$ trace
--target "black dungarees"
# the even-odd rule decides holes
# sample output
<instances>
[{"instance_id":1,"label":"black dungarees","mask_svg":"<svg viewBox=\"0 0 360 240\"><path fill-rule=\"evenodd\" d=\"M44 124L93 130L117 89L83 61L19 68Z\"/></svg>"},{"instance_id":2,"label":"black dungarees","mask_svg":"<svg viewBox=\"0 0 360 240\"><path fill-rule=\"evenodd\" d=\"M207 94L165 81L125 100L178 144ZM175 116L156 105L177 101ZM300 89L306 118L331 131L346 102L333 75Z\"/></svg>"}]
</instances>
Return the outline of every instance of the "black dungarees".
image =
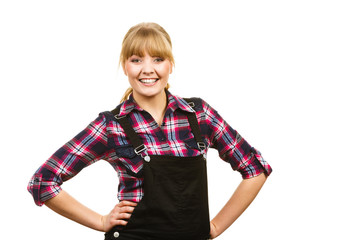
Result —
<instances>
[{"instance_id":1,"label":"black dungarees","mask_svg":"<svg viewBox=\"0 0 360 240\"><path fill-rule=\"evenodd\" d=\"M142 155L144 162L143 170L144 183L143 181L144 196L135 208L126 226L116 226L105 234L105 240L144 240L148 239L165 240L203 240L208 239L210 230L208 203L206 162L205 155L201 155L194 157L184 157L153 155L147 155L146 148L130 124L130 119L126 116L119 118L116 112L115 117L124 130L134 148L136 153ZM191 128L200 150L204 151L205 145L202 140L198 123L196 117L195 112L191 113L186 113Z\"/></svg>"}]
</instances>

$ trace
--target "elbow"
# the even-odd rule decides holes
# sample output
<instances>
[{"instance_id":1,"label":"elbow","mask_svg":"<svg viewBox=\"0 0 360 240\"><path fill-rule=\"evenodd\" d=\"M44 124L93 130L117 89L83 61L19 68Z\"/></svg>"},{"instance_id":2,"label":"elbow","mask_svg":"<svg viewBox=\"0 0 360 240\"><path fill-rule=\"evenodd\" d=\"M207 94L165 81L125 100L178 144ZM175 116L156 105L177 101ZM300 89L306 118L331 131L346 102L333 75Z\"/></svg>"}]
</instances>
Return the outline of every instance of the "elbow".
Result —
<instances>
[{"instance_id":1,"label":"elbow","mask_svg":"<svg viewBox=\"0 0 360 240\"><path fill-rule=\"evenodd\" d=\"M263 172L263 173L260 174L254 177L254 179L255 177L257 181L264 183L266 182L268 175L267 174Z\"/></svg>"}]
</instances>

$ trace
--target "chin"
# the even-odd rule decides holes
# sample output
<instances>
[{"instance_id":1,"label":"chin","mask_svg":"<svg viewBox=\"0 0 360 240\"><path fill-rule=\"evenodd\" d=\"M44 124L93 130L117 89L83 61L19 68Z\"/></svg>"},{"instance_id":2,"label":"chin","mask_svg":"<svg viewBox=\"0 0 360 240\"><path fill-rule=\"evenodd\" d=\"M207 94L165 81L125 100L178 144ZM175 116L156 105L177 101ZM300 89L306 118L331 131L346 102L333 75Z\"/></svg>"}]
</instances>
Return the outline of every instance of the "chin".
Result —
<instances>
[{"instance_id":1,"label":"chin","mask_svg":"<svg viewBox=\"0 0 360 240\"><path fill-rule=\"evenodd\" d=\"M138 91L136 91L136 94L140 96L149 98L154 97L163 93L164 90L165 92L165 88L161 89L150 89Z\"/></svg>"}]
</instances>

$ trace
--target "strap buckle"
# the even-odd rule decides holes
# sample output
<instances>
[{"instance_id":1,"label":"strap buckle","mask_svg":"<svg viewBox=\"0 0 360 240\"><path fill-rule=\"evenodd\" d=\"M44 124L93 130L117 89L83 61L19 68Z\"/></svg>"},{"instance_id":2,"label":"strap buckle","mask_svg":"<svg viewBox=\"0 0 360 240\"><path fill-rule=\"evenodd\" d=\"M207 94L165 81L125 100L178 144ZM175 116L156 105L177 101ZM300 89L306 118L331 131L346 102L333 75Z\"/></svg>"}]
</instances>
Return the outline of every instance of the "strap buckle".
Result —
<instances>
[{"instance_id":1,"label":"strap buckle","mask_svg":"<svg viewBox=\"0 0 360 240\"><path fill-rule=\"evenodd\" d=\"M193 102L188 102L188 105L192 108L196 107L195 106L195 103Z\"/></svg>"},{"instance_id":2,"label":"strap buckle","mask_svg":"<svg viewBox=\"0 0 360 240\"><path fill-rule=\"evenodd\" d=\"M120 114L116 114L118 115L114 115L115 119L119 120L126 117L126 115L120 116Z\"/></svg>"},{"instance_id":3,"label":"strap buckle","mask_svg":"<svg viewBox=\"0 0 360 240\"><path fill-rule=\"evenodd\" d=\"M200 150L203 151L206 149L206 146L204 142L197 142L197 144Z\"/></svg>"},{"instance_id":4,"label":"strap buckle","mask_svg":"<svg viewBox=\"0 0 360 240\"><path fill-rule=\"evenodd\" d=\"M198 148L200 149L202 156L203 154L203 159L206 160L206 151L205 153L206 146L204 142L197 142Z\"/></svg>"},{"instance_id":5,"label":"strap buckle","mask_svg":"<svg viewBox=\"0 0 360 240\"><path fill-rule=\"evenodd\" d=\"M140 153L146 150L147 149L145 145L143 144L139 146L134 149L135 153L138 155L142 154Z\"/></svg>"}]
</instances>

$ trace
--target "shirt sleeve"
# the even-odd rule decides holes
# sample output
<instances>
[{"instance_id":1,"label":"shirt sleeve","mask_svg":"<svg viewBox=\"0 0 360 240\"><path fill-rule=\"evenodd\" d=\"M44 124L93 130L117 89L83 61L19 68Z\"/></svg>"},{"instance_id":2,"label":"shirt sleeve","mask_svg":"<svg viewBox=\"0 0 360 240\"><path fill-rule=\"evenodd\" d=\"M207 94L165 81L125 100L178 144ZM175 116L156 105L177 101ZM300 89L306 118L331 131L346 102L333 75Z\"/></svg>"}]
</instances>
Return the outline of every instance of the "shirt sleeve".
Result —
<instances>
[{"instance_id":1,"label":"shirt sleeve","mask_svg":"<svg viewBox=\"0 0 360 240\"><path fill-rule=\"evenodd\" d=\"M218 112L205 102L203 102L203 106L206 125L207 127L208 139L210 143L210 147L218 150L220 158L229 163L234 170L239 171L244 179L252 178L262 173L269 175L271 174L272 170L271 166L266 162L259 151L253 147L235 130L218 114Z\"/></svg>"},{"instance_id":2,"label":"shirt sleeve","mask_svg":"<svg viewBox=\"0 0 360 240\"><path fill-rule=\"evenodd\" d=\"M30 180L27 188L33 197L36 205L41 206L43 205L45 201L54 197L61 192L61 184L73 177L85 167L97 161L97 160L106 158L107 146L106 117L101 113L99 117L92 122L82 131L53 154L35 173Z\"/></svg>"}]
</instances>

